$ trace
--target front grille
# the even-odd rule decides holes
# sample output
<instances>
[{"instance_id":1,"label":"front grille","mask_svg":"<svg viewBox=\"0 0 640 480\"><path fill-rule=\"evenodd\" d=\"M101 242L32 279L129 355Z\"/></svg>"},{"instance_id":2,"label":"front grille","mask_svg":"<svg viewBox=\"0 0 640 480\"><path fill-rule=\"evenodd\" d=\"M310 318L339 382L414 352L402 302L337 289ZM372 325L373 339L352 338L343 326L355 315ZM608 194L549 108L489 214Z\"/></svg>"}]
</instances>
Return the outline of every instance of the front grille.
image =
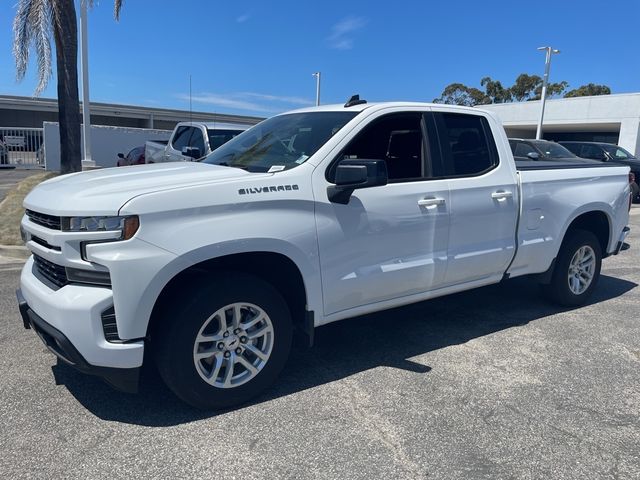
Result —
<instances>
[{"instance_id":1,"label":"front grille","mask_svg":"<svg viewBox=\"0 0 640 480\"><path fill-rule=\"evenodd\" d=\"M105 338L108 342L115 343L121 343L122 341L119 336L117 328L115 312L114 306L102 312L101 317L102 325Z\"/></svg>"},{"instance_id":2,"label":"front grille","mask_svg":"<svg viewBox=\"0 0 640 480\"><path fill-rule=\"evenodd\" d=\"M34 223L52 229L57 230L61 230L61 217L49 215L26 209L26 213L27 217Z\"/></svg>"},{"instance_id":3,"label":"front grille","mask_svg":"<svg viewBox=\"0 0 640 480\"><path fill-rule=\"evenodd\" d=\"M45 241L45 240L33 235L30 238L30 240L46 248L57 251L61 251L61 247L57 246L54 246Z\"/></svg>"},{"instance_id":4,"label":"front grille","mask_svg":"<svg viewBox=\"0 0 640 480\"><path fill-rule=\"evenodd\" d=\"M35 254L34 255L34 264L38 273L55 285L60 288L68 284L68 281L65 267L55 264Z\"/></svg>"}]
</instances>

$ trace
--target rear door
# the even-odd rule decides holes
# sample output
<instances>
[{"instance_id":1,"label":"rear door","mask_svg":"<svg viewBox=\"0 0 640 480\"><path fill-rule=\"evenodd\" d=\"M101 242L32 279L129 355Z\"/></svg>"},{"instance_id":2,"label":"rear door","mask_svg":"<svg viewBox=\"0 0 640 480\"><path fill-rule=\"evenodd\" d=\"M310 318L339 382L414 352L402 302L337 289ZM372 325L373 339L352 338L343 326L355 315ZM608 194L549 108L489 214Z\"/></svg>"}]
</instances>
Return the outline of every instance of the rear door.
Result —
<instances>
[{"instance_id":1,"label":"rear door","mask_svg":"<svg viewBox=\"0 0 640 480\"><path fill-rule=\"evenodd\" d=\"M485 115L434 111L443 162L441 169L434 174L447 178L450 198L450 223L447 268L444 282L446 286L487 279L494 280L502 276L514 254L516 229L518 213L518 201L515 168L504 146L505 158L499 157L492 129L502 128Z\"/></svg>"}]
</instances>

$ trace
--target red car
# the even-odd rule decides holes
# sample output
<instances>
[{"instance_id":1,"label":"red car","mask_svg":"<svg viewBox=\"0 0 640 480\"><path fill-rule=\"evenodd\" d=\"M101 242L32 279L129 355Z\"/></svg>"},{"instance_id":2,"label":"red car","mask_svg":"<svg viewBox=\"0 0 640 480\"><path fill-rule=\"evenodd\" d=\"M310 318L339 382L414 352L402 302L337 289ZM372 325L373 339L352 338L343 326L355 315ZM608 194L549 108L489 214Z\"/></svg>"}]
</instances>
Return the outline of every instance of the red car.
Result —
<instances>
[{"instance_id":1,"label":"red car","mask_svg":"<svg viewBox=\"0 0 640 480\"><path fill-rule=\"evenodd\" d=\"M128 152L126 156L122 153L118 153L118 157L117 166L125 166L134 165L145 164L145 146L140 146L134 148Z\"/></svg>"}]
</instances>

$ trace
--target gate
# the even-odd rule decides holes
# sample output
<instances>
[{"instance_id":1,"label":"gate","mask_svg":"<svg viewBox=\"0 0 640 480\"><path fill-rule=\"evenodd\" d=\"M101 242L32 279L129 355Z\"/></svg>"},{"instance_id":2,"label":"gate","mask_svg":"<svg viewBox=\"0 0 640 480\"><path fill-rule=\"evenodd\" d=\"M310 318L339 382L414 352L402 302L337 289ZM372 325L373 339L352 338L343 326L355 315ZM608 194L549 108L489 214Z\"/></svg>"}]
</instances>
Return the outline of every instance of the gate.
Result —
<instances>
[{"instance_id":1,"label":"gate","mask_svg":"<svg viewBox=\"0 0 640 480\"><path fill-rule=\"evenodd\" d=\"M43 168L45 164L43 134L43 128L38 128L0 127L0 164L17 165L34 168Z\"/></svg>"}]
</instances>

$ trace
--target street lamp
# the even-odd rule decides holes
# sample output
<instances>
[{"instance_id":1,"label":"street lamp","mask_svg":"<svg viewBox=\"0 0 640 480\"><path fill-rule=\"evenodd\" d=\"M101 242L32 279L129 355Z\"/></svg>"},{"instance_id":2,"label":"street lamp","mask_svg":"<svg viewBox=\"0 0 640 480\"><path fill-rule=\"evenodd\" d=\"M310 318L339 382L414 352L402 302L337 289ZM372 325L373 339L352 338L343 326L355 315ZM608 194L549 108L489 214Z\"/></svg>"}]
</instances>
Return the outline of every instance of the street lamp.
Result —
<instances>
[{"instance_id":1,"label":"street lamp","mask_svg":"<svg viewBox=\"0 0 640 480\"><path fill-rule=\"evenodd\" d=\"M89 86L88 61L88 46L87 23L87 4L89 0L80 0L81 8L81 14L80 18L81 22L81 58L82 80L83 99L82 103L83 119L83 136L84 156L82 163L83 168L89 167L89 168L97 166L91 156L91 141L90 130L91 126L90 117Z\"/></svg>"},{"instance_id":2,"label":"street lamp","mask_svg":"<svg viewBox=\"0 0 640 480\"><path fill-rule=\"evenodd\" d=\"M316 106L320 106L320 88L321 76L321 72L316 72L311 75L315 77L316 77Z\"/></svg>"},{"instance_id":3,"label":"street lamp","mask_svg":"<svg viewBox=\"0 0 640 480\"><path fill-rule=\"evenodd\" d=\"M543 81L541 97L541 107L539 121L537 126L536 139L541 139L542 133L542 127L544 114L546 95L546 91L547 87L550 68L551 59L551 55L560 53L560 50L554 49L549 46L544 47L539 47L538 50L542 50L546 51L545 70L543 78Z\"/></svg>"}]
</instances>

